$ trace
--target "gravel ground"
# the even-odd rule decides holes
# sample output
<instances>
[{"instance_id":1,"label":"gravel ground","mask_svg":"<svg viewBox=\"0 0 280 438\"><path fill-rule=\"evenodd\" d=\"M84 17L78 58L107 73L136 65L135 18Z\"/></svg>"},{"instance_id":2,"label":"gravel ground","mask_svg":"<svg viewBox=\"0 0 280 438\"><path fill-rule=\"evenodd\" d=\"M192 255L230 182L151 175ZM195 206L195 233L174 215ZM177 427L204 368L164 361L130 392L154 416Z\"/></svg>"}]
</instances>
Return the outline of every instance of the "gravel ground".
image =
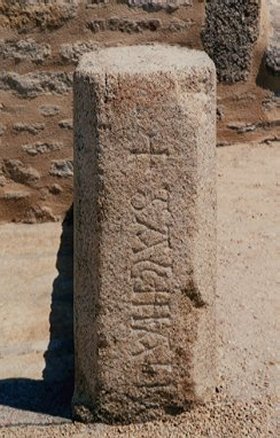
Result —
<instances>
[{"instance_id":1,"label":"gravel ground","mask_svg":"<svg viewBox=\"0 0 280 438\"><path fill-rule=\"evenodd\" d=\"M213 399L205 405L197 406L191 411L175 417L170 417L167 421L125 426L91 425L74 424L69 421L69 405L72 374L71 325L71 224L64 226L62 236L66 237L66 245L62 246L59 238L61 231L61 224L30 225L16 225L8 224L0 226L1 247L0 266L0 312L1 330L0 353L0 421L0 437L110 437L164 437L263 438L280 436L280 332L279 261L280 257L279 226L280 144L276 142L270 145L242 145L218 149L218 276L217 299L219 368L219 381ZM53 331L63 315L65 323L60 329L60 343L51 350L55 366L46 374L46 363L51 358L45 352L52 344L49 340L49 317L52 296L51 326ZM66 290L62 312L54 319L54 299L61 290ZM54 265L58 260L58 276ZM20 393L24 400L16 399ZM21 386L21 393L15 385Z\"/></svg>"},{"instance_id":2,"label":"gravel ground","mask_svg":"<svg viewBox=\"0 0 280 438\"><path fill-rule=\"evenodd\" d=\"M78 424L51 426L35 426L15 427L3 430L4 437L54 437L85 437L89 436L101 438L125 437L130 438L193 438L197 437L232 438L250 437L254 438L261 437L277 437L276 431L270 421L271 409L271 405L270 401L262 402L248 403L234 402L222 397L218 397L206 406L198 407L190 413L185 413L166 422L156 422L136 425L124 426L105 426L100 424L89 426Z\"/></svg>"}]
</instances>

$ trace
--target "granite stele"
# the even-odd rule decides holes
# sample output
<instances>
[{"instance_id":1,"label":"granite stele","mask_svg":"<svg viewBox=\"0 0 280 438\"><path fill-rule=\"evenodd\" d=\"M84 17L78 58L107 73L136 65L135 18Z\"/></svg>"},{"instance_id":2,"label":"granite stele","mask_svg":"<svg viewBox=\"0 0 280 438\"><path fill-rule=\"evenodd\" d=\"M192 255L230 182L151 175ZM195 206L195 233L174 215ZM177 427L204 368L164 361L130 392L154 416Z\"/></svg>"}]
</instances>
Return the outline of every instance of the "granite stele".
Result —
<instances>
[{"instance_id":1,"label":"granite stele","mask_svg":"<svg viewBox=\"0 0 280 438\"><path fill-rule=\"evenodd\" d=\"M97 421L127 423L157 419L189 409L193 403L206 399L214 391L216 375L214 302L216 271L216 202L215 169L216 79L214 64L204 52L157 44L153 45L107 48L84 56L77 69L74 82L75 168L75 344L76 376L73 404L74 417L83 421Z\"/></svg>"}]
</instances>

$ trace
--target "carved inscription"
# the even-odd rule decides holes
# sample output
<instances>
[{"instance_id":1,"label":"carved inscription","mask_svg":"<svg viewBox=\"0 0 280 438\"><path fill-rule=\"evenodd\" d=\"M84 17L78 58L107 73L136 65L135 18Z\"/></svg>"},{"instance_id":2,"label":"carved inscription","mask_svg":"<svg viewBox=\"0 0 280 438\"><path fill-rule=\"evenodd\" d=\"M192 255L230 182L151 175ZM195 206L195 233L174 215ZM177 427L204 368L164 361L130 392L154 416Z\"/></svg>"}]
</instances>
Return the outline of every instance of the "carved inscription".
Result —
<instances>
[{"instance_id":1,"label":"carved inscription","mask_svg":"<svg viewBox=\"0 0 280 438\"><path fill-rule=\"evenodd\" d=\"M140 144L134 144L131 149L131 152L133 155L145 157L149 159L149 166L151 169L155 160L159 157L169 157L169 149L167 146L163 145L158 141L156 133L151 131L150 133L142 136L142 140Z\"/></svg>"},{"instance_id":2,"label":"carved inscription","mask_svg":"<svg viewBox=\"0 0 280 438\"><path fill-rule=\"evenodd\" d=\"M133 215L132 231L133 235L132 246L132 259L131 276L133 288L132 293L132 314L131 325L135 341L133 347L132 354L142 368L141 385L155 387L167 386L171 381L172 374L171 351L168 330L171 324L170 296L172 272L172 254L170 242L170 220L169 199L170 195L167 186L157 191L147 190L143 191L139 190L131 200Z\"/></svg>"}]
</instances>

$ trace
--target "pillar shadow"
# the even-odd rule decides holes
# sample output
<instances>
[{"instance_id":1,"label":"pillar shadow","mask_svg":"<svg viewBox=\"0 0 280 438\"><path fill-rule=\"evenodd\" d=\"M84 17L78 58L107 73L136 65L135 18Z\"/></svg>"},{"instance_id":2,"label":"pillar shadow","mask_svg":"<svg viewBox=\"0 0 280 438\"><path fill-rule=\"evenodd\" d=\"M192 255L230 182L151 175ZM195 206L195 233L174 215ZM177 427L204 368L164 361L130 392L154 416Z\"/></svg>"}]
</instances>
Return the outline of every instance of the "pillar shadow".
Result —
<instances>
[{"instance_id":1,"label":"pillar shadow","mask_svg":"<svg viewBox=\"0 0 280 438\"><path fill-rule=\"evenodd\" d=\"M71 419L71 400L73 391L74 375L73 319L73 204L67 213L62 225L62 231L59 249L57 255L56 267L59 272L53 283L50 317L50 333L49 342L47 350L44 354L45 363L45 367L42 374L42 380L36 380L20 378L13 378L0 380L0 405L4 405L23 410L60 417L67 419Z\"/></svg>"}]
</instances>

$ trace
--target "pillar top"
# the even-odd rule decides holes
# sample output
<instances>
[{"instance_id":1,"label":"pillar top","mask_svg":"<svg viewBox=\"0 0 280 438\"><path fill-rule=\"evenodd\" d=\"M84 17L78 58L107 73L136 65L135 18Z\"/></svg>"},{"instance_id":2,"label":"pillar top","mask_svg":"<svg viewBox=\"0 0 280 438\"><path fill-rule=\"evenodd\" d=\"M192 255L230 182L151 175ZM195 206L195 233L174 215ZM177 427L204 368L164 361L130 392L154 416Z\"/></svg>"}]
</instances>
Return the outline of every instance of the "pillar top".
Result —
<instances>
[{"instance_id":1,"label":"pillar top","mask_svg":"<svg viewBox=\"0 0 280 438\"><path fill-rule=\"evenodd\" d=\"M194 50L176 45L155 44L149 45L136 45L121 47L113 47L101 49L97 51L89 53L83 56L78 67L78 72L86 74L119 74L117 73L132 75L138 74L142 75L159 72L188 71L199 68L205 69L206 68L215 69L214 64L207 54L202 51Z\"/></svg>"}]
</instances>

